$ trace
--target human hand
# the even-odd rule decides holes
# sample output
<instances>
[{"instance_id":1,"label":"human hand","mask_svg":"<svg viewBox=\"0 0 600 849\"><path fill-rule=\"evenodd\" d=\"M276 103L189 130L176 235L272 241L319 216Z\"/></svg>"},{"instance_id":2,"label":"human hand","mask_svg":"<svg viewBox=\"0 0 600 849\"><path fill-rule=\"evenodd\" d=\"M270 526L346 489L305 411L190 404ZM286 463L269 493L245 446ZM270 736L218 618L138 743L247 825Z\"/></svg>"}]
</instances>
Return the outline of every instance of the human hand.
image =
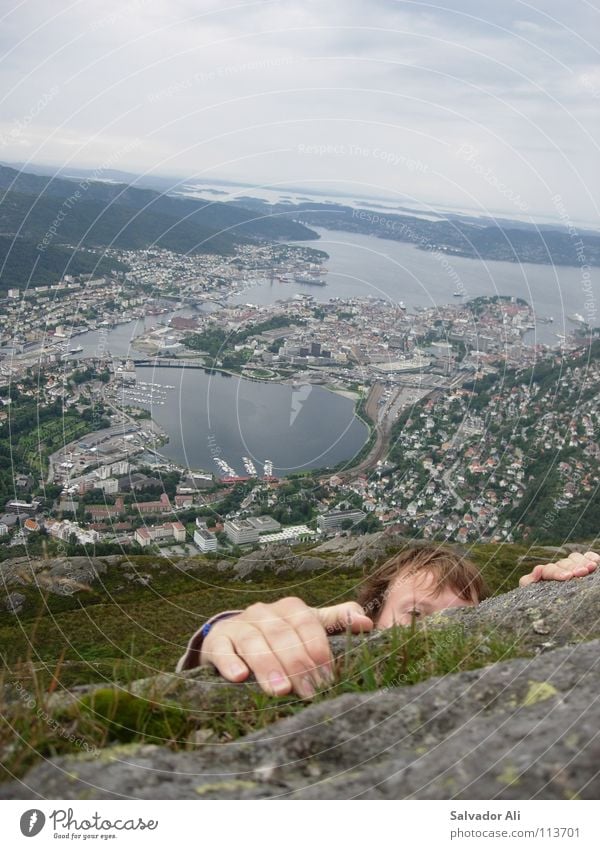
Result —
<instances>
[{"instance_id":1,"label":"human hand","mask_svg":"<svg viewBox=\"0 0 600 849\"><path fill-rule=\"evenodd\" d=\"M243 682L252 671L263 690L271 695L284 695L294 692L304 698L312 698L317 688L333 681L333 660L327 635L349 626L353 634L373 629L373 622L355 601L318 609L310 607L297 597L289 597L270 604L261 603L253 604L241 613L215 623L203 641L201 655L201 665L213 664L223 677L232 682Z\"/></svg>"},{"instance_id":2,"label":"human hand","mask_svg":"<svg viewBox=\"0 0 600 849\"><path fill-rule=\"evenodd\" d=\"M540 564L535 566L531 573L522 577L519 582L519 586L526 586L541 580L557 580L562 581L577 577L583 577L594 571L600 561L600 555L590 551L583 554L574 551L569 556L554 563Z\"/></svg>"}]
</instances>

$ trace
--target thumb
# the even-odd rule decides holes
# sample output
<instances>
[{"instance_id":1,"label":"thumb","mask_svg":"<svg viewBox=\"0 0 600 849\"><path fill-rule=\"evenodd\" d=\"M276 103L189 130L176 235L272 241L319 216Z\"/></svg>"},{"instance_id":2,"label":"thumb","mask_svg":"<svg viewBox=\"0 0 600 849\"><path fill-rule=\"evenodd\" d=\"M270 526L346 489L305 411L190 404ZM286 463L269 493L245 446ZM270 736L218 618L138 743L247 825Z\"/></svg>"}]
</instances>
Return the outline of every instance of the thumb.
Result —
<instances>
[{"instance_id":1,"label":"thumb","mask_svg":"<svg viewBox=\"0 0 600 849\"><path fill-rule=\"evenodd\" d=\"M352 633L359 633L365 631L369 631L373 629L373 622L365 613L362 607L356 602L346 602L336 605L314 609L317 615L319 620L327 632L331 634L346 630L348 626Z\"/></svg>"},{"instance_id":2,"label":"thumb","mask_svg":"<svg viewBox=\"0 0 600 849\"><path fill-rule=\"evenodd\" d=\"M527 586L542 579L544 564L537 564L532 571L532 572L522 577L519 582L520 587Z\"/></svg>"}]
</instances>

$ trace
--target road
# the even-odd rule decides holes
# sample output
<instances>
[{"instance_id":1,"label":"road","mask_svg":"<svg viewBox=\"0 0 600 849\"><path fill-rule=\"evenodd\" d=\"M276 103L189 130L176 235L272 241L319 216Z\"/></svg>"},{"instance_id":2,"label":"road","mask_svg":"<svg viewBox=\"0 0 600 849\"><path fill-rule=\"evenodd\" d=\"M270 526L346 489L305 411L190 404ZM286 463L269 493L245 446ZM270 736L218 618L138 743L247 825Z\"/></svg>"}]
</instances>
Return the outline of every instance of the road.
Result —
<instances>
[{"instance_id":1,"label":"road","mask_svg":"<svg viewBox=\"0 0 600 849\"><path fill-rule=\"evenodd\" d=\"M449 492L455 500L457 510L462 510L465 503L463 499L457 494L452 481L452 477L456 471L456 466L454 465L449 469L443 473L442 478Z\"/></svg>"},{"instance_id":2,"label":"road","mask_svg":"<svg viewBox=\"0 0 600 849\"><path fill-rule=\"evenodd\" d=\"M365 410L375 432L375 441L367 455L358 464L339 473L339 477L345 480L354 477L360 473L373 470L379 460L383 460L389 448L389 441L392 428L394 423L400 414L407 406L411 406L421 400L433 390L409 386L399 386L393 390L389 398L380 403L384 396L386 389L384 384L378 381L371 388L365 406Z\"/></svg>"},{"instance_id":3,"label":"road","mask_svg":"<svg viewBox=\"0 0 600 849\"><path fill-rule=\"evenodd\" d=\"M344 480L348 480L363 472L372 471L379 460L383 460L388 452L391 432L395 422L405 410L418 404L429 395L446 391L459 384L462 378L458 377L446 384L440 386L437 381L430 381L425 385L414 380L414 376L407 375L406 379L393 388L389 397L385 398L386 387L384 383L378 381L372 385L365 406L365 410L375 433L375 440L368 454L357 464L341 472L337 475ZM460 503L464 503L454 493L451 483L447 481L448 488ZM322 480L326 480L330 475L326 475Z\"/></svg>"}]
</instances>

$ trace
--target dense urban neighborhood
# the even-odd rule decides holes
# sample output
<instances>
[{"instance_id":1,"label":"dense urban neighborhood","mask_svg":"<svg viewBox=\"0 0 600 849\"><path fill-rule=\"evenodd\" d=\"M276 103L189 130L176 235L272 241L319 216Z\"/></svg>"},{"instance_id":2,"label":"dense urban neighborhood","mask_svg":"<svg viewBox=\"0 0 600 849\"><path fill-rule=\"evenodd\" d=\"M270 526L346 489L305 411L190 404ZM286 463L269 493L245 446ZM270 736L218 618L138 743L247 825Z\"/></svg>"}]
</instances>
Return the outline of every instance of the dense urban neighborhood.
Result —
<instances>
[{"instance_id":1,"label":"dense urban neighborhood","mask_svg":"<svg viewBox=\"0 0 600 849\"><path fill-rule=\"evenodd\" d=\"M324 535L362 533L394 525L418 537L459 541L543 539L594 532L592 517L598 505L599 340L582 315L569 316L570 330L553 346L527 343L527 335L549 316L537 316L526 300L502 296L467 299L458 291L452 304L418 308L376 297L316 300L313 292L327 285L326 254L303 245L239 245L231 256L177 254L164 249L113 250L109 256L123 269L104 276L65 275L55 284L8 289L0 318L0 450L2 455L0 545L4 555L22 550L105 551L146 549L163 555L199 551L213 557L236 553L242 546L305 542ZM152 419L152 405L173 403L174 386L147 379L144 366L155 364L233 374L248 380L301 387L320 386L351 399L371 434L358 454L336 468L317 468L278 476L268 461L260 469L247 457L243 476L215 453L217 468L193 468L172 462L164 452L170 436ZM137 332L128 353L111 351L111 329L150 317L156 320ZM246 293L268 282L281 296L267 306L243 302ZM93 333L94 347L85 351L80 341Z\"/></svg>"}]
</instances>

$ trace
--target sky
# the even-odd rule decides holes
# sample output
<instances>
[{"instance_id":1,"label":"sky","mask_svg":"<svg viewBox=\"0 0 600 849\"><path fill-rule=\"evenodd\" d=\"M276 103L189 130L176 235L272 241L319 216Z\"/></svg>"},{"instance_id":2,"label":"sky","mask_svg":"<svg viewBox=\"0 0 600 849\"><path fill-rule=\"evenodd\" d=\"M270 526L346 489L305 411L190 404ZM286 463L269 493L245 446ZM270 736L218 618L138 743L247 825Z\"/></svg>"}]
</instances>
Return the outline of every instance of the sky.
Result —
<instances>
[{"instance_id":1,"label":"sky","mask_svg":"<svg viewBox=\"0 0 600 849\"><path fill-rule=\"evenodd\" d=\"M378 0L83 0L14 0L0 4L0 162L58 165L66 175L74 167L91 167L99 177L110 170L171 176L190 182L221 180L391 199L405 205L442 206L535 221L542 217L600 227L600 2L596 0L453 0L437 3Z\"/></svg>"}]
</instances>

